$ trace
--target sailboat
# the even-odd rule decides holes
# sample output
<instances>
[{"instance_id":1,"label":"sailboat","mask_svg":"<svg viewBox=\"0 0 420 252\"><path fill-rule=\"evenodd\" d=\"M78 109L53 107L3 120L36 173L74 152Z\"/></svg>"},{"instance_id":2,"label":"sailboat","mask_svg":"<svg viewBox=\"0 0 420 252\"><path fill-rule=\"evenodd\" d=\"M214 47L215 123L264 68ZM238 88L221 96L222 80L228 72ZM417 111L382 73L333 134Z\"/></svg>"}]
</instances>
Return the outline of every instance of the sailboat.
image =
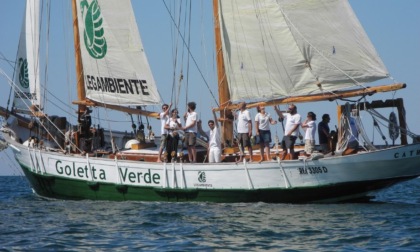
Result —
<instances>
[{"instance_id":1,"label":"sailboat","mask_svg":"<svg viewBox=\"0 0 420 252\"><path fill-rule=\"evenodd\" d=\"M388 77L388 72L347 1L337 0L243 0L239 2L224 0L213 0L216 55L219 94L219 107L223 147L222 163L205 163L206 148L198 149L198 159L196 163L185 162L185 152L174 153L171 162L157 162L158 144L151 135L146 139L144 135L134 139L117 139L117 134L111 130L98 135L100 142L109 142L113 150L93 148L94 137L90 130L90 107L104 107L126 113L158 118L158 113L135 107L162 104L139 34L130 0L72 0L78 100L73 103L78 106L79 127L72 126L62 117L52 118L42 113L42 104L35 102L43 99L27 97L16 80L12 81L16 97L26 97L24 109L0 109L1 115L7 118L8 123L2 127L3 136L36 194L47 198L64 199L160 201L309 203L355 201L368 198L381 189L418 177L420 173L420 146L417 135L407 130L402 99L368 102L367 98L375 93L395 91L406 87L405 83L368 87L364 84ZM234 112L244 100L249 108L293 103L297 104L330 100L346 100L337 108L341 122L338 129L338 142L334 154L291 157L287 159L280 158L284 151L276 144L270 151L271 160L252 162L248 152L242 162L236 162L238 147L234 145ZM395 106L398 111L398 126L395 114L389 124L395 137L399 132L402 144L381 147L364 140L357 152L347 153L347 146L351 133L348 123L351 111L375 111L379 108ZM19 67L23 69L36 69L37 64L35 60ZM359 97L357 102L347 103L346 98ZM28 73L30 83L40 83ZM67 131L75 137L64 137ZM408 143L407 137L414 138L413 143ZM27 6L38 1L28 0Z\"/></svg>"}]
</instances>

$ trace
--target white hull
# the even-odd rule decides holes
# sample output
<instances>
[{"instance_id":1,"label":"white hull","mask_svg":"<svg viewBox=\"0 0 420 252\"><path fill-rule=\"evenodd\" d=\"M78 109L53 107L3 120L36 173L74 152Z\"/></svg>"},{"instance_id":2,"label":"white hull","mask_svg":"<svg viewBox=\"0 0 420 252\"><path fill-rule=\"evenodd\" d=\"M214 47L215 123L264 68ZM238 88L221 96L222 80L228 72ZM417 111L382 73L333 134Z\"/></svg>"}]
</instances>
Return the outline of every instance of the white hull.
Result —
<instances>
[{"instance_id":1,"label":"white hull","mask_svg":"<svg viewBox=\"0 0 420 252\"><path fill-rule=\"evenodd\" d=\"M247 191L264 190L282 190L282 193L295 190L328 187L339 185L376 182L374 181L390 181L389 186L395 182L413 178L420 175L420 144L410 145L347 156L335 156L313 160L297 160L243 163L221 163L217 164L199 163L161 163L123 160L89 157L77 155L69 155L30 148L14 142L10 144L15 154L16 159L27 174L31 173L58 179L98 184L109 184L121 186L159 189L188 190ZM321 197L314 200L316 201L323 200L332 201L364 196L371 191L365 189L362 195L341 195L339 199L329 199L329 197ZM372 186L372 191L379 188ZM272 200L277 203L283 200Z\"/></svg>"}]
</instances>

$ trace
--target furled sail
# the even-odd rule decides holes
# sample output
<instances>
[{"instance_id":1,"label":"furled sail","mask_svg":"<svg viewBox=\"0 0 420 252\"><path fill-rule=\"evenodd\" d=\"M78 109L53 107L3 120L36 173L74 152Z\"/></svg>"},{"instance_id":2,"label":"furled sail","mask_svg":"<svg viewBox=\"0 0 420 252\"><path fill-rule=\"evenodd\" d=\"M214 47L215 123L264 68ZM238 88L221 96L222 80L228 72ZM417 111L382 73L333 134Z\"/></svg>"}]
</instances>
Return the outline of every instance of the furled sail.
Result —
<instances>
[{"instance_id":1,"label":"furled sail","mask_svg":"<svg viewBox=\"0 0 420 252\"><path fill-rule=\"evenodd\" d=\"M40 5L39 0L27 0L26 3L25 13L21 31L15 67L14 90L14 97L13 104L15 110L20 113L29 113L31 105L41 106L40 80L39 67L39 33Z\"/></svg>"},{"instance_id":2,"label":"furled sail","mask_svg":"<svg viewBox=\"0 0 420 252\"><path fill-rule=\"evenodd\" d=\"M347 1L341 0L245 0L237 1L219 0L219 15L222 28L222 41L224 53L224 60L230 95L232 101L246 100L264 100L301 95L307 95L343 89L384 78L388 76L387 70Z\"/></svg>"},{"instance_id":3,"label":"furled sail","mask_svg":"<svg viewBox=\"0 0 420 252\"><path fill-rule=\"evenodd\" d=\"M83 67L86 97L92 100L106 104L119 105L147 105L160 103L160 98L156 86L141 40L130 0L77 0L77 10Z\"/></svg>"}]
</instances>

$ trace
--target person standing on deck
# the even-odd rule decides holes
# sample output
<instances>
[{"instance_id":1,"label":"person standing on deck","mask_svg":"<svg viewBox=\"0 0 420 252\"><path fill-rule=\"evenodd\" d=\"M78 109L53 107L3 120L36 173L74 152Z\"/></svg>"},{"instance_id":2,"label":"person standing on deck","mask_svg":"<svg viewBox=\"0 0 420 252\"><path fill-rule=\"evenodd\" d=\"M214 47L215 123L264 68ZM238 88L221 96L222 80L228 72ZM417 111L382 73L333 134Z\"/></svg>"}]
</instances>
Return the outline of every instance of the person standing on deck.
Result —
<instances>
[{"instance_id":1,"label":"person standing on deck","mask_svg":"<svg viewBox=\"0 0 420 252\"><path fill-rule=\"evenodd\" d=\"M284 130L285 130L283 138L282 143L283 154L281 159L283 160L286 158L286 154L289 152L291 154L291 158L293 159L295 154L294 149L294 145L298 135L299 127L301 123L301 117L297 112L297 107L293 104L288 105L288 110L284 113L276 106L274 106L274 108L280 118L281 119L286 118L286 125Z\"/></svg>"},{"instance_id":2,"label":"person standing on deck","mask_svg":"<svg viewBox=\"0 0 420 252\"><path fill-rule=\"evenodd\" d=\"M246 109L246 103L242 101L239 105L240 110L239 111L237 115L237 121L238 119L237 128L238 140L241 153L240 154L240 158L237 162L242 162L244 154L244 150L245 146L249 148L248 149L250 157L250 161L252 161L253 156L252 151L251 141L250 141L252 134L252 123L250 114L249 110Z\"/></svg>"},{"instance_id":3,"label":"person standing on deck","mask_svg":"<svg viewBox=\"0 0 420 252\"><path fill-rule=\"evenodd\" d=\"M270 125L271 124L273 125L277 123L277 121L273 120L270 114L266 111L264 106L259 106L258 108L258 112L259 112L255 117L256 129L256 133L259 137L260 149L260 156L261 158L259 162L265 161L264 160L264 152L266 155L266 161L270 160L270 150L269 145L272 140L271 138Z\"/></svg>"},{"instance_id":4,"label":"person standing on deck","mask_svg":"<svg viewBox=\"0 0 420 252\"><path fill-rule=\"evenodd\" d=\"M165 127L169 119L169 117L168 115L172 104L168 105L167 104L163 104L162 107L162 111L159 115L159 117L161 121L161 133L160 146L159 151L158 158L157 162L162 162L161 157L164 147L165 149L167 137L168 132L166 128Z\"/></svg>"},{"instance_id":5,"label":"person standing on deck","mask_svg":"<svg viewBox=\"0 0 420 252\"><path fill-rule=\"evenodd\" d=\"M325 114L322 116L322 120L318 125L318 133L319 141L322 153L325 154L329 153L331 150L329 145L330 133L330 129L328 123L330 122L330 118L329 114Z\"/></svg>"},{"instance_id":6,"label":"person standing on deck","mask_svg":"<svg viewBox=\"0 0 420 252\"><path fill-rule=\"evenodd\" d=\"M305 128L305 154L309 156L313 153L315 146L315 142L316 122L316 114L312 112L308 112L307 117L307 118L301 125L304 130Z\"/></svg>"},{"instance_id":7,"label":"person standing on deck","mask_svg":"<svg viewBox=\"0 0 420 252\"><path fill-rule=\"evenodd\" d=\"M209 140L208 143L208 159L209 163L217 163L221 162L221 140L220 129L215 111L213 108L212 113L213 111L214 120L210 120L208 121L208 125L210 129L207 135Z\"/></svg>"},{"instance_id":8,"label":"person standing on deck","mask_svg":"<svg viewBox=\"0 0 420 252\"><path fill-rule=\"evenodd\" d=\"M188 112L184 114L184 120L186 121L185 126L183 129L185 132L185 136L184 134L185 139L185 143L188 149L188 152L189 162L194 163L196 162L196 149L197 125L197 114L195 111L196 107L196 103L194 102L190 102L186 105L188 106L187 110Z\"/></svg>"},{"instance_id":9,"label":"person standing on deck","mask_svg":"<svg viewBox=\"0 0 420 252\"><path fill-rule=\"evenodd\" d=\"M178 131L182 126L181 121L178 115L178 111L175 107L171 112L171 117L169 118L165 127L168 131L167 141L166 148L168 155L168 162L171 162L172 158L172 154L177 154L179 140L179 136Z\"/></svg>"}]
</instances>

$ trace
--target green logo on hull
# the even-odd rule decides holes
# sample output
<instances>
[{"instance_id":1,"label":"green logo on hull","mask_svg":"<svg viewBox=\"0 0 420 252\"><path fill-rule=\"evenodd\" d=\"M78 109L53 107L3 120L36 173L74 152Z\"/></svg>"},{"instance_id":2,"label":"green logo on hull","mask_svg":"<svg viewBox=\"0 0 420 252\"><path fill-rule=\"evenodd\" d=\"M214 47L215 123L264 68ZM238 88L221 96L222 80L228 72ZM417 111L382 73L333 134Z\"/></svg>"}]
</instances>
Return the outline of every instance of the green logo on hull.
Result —
<instances>
[{"instance_id":1,"label":"green logo on hull","mask_svg":"<svg viewBox=\"0 0 420 252\"><path fill-rule=\"evenodd\" d=\"M29 81L28 66L27 59L19 58L19 79L20 85L24 88L28 88L29 86Z\"/></svg>"},{"instance_id":2,"label":"green logo on hull","mask_svg":"<svg viewBox=\"0 0 420 252\"><path fill-rule=\"evenodd\" d=\"M87 0L83 0L80 5L83 19L84 18L85 27L84 34L84 40L86 48L89 53L92 57L96 59L100 59L104 58L107 52L107 45L106 40L104 36L104 30L102 26L103 22L100 8L97 0L93 0L89 6Z\"/></svg>"},{"instance_id":3,"label":"green logo on hull","mask_svg":"<svg viewBox=\"0 0 420 252\"><path fill-rule=\"evenodd\" d=\"M199 171L198 174L198 180L201 184L202 183L206 182L206 175L204 171Z\"/></svg>"}]
</instances>

